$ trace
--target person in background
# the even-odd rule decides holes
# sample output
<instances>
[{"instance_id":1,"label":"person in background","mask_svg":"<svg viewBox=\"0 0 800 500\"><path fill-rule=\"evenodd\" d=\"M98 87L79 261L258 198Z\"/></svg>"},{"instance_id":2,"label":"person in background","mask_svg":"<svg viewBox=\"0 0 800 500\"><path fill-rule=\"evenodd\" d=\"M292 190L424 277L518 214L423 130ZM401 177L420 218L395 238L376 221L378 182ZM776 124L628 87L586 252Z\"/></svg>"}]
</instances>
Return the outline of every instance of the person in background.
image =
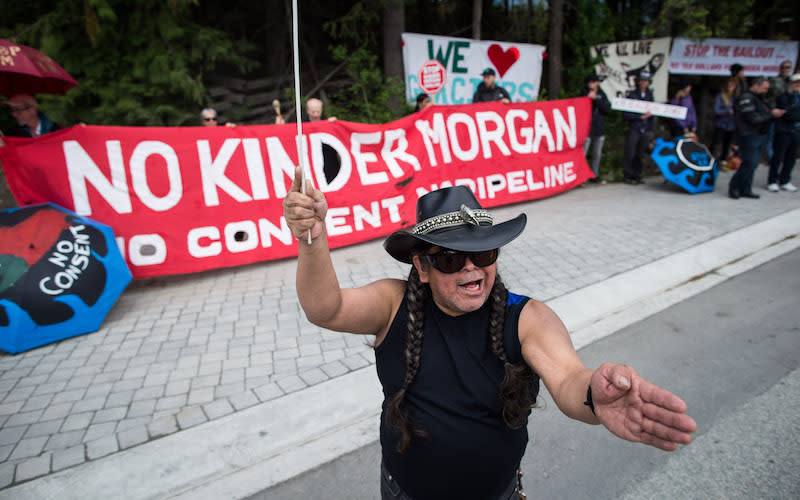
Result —
<instances>
[{"instance_id":1,"label":"person in background","mask_svg":"<svg viewBox=\"0 0 800 500\"><path fill-rule=\"evenodd\" d=\"M742 65L737 63L735 63L730 66L730 71L731 77L736 83L736 89L734 93L734 98L737 97L748 91L748 87L746 79L744 75L744 69Z\"/></svg>"},{"instance_id":2,"label":"person in background","mask_svg":"<svg viewBox=\"0 0 800 500\"><path fill-rule=\"evenodd\" d=\"M432 104L431 98L428 94L424 93L420 93L416 98L416 102L415 113L423 110Z\"/></svg>"},{"instance_id":3,"label":"person in background","mask_svg":"<svg viewBox=\"0 0 800 500\"><path fill-rule=\"evenodd\" d=\"M785 110L784 114L774 122L775 133L774 138L774 154L770 163L767 189L772 192L777 192L781 189L794 193L798 188L791 183L791 175L797 156L798 147L800 147L800 73L790 76L790 85L787 91L777 97L776 102L777 109Z\"/></svg>"},{"instance_id":4,"label":"person in background","mask_svg":"<svg viewBox=\"0 0 800 500\"><path fill-rule=\"evenodd\" d=\"M769 125L773 118L780 118L787 111L779 109L770 109L764 100L765 95L769 88L770 82L765 77L756 77L751 80L749 90L735 99L735 125L736 141L742 161L740 166L729 182L729 197L733 199L746 198L756 199L761 196L752 192L753 176L758 165L768 133Z\"/></svg>"},{"instance_id":5,"label":"person in background","mask_svg":"<svg viewBox=\"0 0 800 500\"><path fill-rule=\"evenodd\" d=\"M723 88L719 94L715 97L714 106L714 126L713 137L711 147L711 152L716 155L717 161L721 166L728 156L735 129L734 114L734 94L737 83L733 78L729 78L725 83ZM721 145L721 149L717 155L717 147Z\"/></svg>"},{"instance_id":6,"label":"person in background","mask_svg":"<svg viewBox=\"0 0 800 500\"><path fill-rule=\"evenodd\" d=\"M201 111L201 115L202 125L208 127L216 126L221 125L219 122L219 118L216 110L212 108L206 108ZM227 127L232 128L236 126L236 123L228 122L224 124Z\"/></svg>"},{"instance_id":7,"label":"person in background","mask_svg":"<svg viewBox=\"0 0 800 500\"><path fill-rule=\"evenodd\" d=\"M600 179L599 172L599 168L602 149L605 139L605 116L611 109L611 104L606 94L600 87L601 77L593 72L586 80L585 86L581 92L581 96L588 96L592 101L592 110L590 132L584 145L584 153L586 157L591 149L591 161L590 165L595 177L587 181L592 183L605 182Z\"/></svg>"},{"instance_id":8,"label":"person in background","mask_svg":"<svg viewBox=\"0 0 800 500\"><path fill-rule=\"evenodd\" d=\"M333 181L340 171L341 167L341 159L335 149L324 141L322 144L323 167L323 171L326 181L329 183ZM306 103L306 112L308 117L308 121L313 122L318 122L322 121L323 107L323 103L320 99L314 98L310 98ZM337 121L337 117L329 117L326 121L331 122Z\"/></svg>"},{"instance_id":9,"label":"person in background","mask_svg":"<svg viewBox=\"0 0 800 500\"><path fill-rule=\"evenodd\" d=\"M633 185L644 184L642 177L643 165L643 158L647 150L652 135L654 118L649 111L643 114L625 111L622 116L628 123L623 158L623 179L625 183ZM642 71L636 79L637 89L628 92L625 98L654 102L653 92L648 88L652 79L650 73Z\"/></svg>"},{"instance_id":10,"label":"person in background","mask_svg":"<svg viewBox=\"0 0 800 500\"><path fill-rule=\"evenodd\" d=\"M39 110L37 100L32 96L28 94L15 94L4 103L9 109L18 126L6 135L20 137L35 137L61 129L62 127L49 118L46 114Z\"/></svg>"},{"instance_id":11,"label":"person in background","mask_svg":"<svg viewBox=\"0 0 800 500\"><path fill-rule=\"evenodd\" d=\"M790 90L789 85L789 79L792 72L792 61L786 60L781 62L778 75L769 79L770 83L770 87L767 93L766 98L767 105L771 108L775 108L777 103L777 98L781 95ZM771 163L773 156L773 149L775 130L775 122L770 124L765 150L765 155L768 163Z\"/></svg>"},{"instance_id":12,"label":"person in background","mask_svg":"<svg viewBox=\"0 0 800 500\"><path fill-rule=\"evenodd\" d=\"M676 96L669 100L670 104L687 108L687 113L685 119L672 119L670 122L671 131L673 137L696 137L697 125L697 118L696 111L691 94L692 84L686 80L680 80L677 85Z\"/></svg>"},{"instance_id":13,"label":"person in background","mask_svg":"<svg viewBox=\"0 0 800 500\"><path fill-rule=\"evenodd\" d=\"M314 98L309 98L306 104L306 112L308 116L308 121L312 122L321 121L323 112L323 103L320 99ZM327 121L331 122L338 120L336 117L329 117Z\"/></svg>"},{"instance_id":14,"label":"person in background","mask_svg":"<svg viewBox=\"0 0 800 500\"><path fill-rule=\"evenodd\" d=\"M510 103L510 96L504 88L496 84L496 74L493 68L487 68L482 72L483 82L478 86L473 98L473 103L483 102L500 101L506 104Z\"/></svg>"}]
</instances>

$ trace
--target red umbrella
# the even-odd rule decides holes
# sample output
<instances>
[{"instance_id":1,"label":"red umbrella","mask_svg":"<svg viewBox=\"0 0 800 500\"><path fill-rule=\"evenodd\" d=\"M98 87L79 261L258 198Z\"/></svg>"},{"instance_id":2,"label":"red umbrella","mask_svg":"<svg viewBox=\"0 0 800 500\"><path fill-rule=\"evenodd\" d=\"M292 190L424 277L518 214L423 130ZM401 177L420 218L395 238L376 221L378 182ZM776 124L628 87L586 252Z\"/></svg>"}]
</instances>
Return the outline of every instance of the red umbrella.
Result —
<instances>
[{"instance_id":1,"label":"red umbrella","mask_svg":"<svg viewBox=\"0 0 800 500\"><path fill-rule=\"evenodd\" d=\"M63 94L70 88L79 84L60 66L48 56L30 47L0 39L0 94L10 97L17 93L34 94L40 93L57 94Z\"/></svg>"}]
</instances>

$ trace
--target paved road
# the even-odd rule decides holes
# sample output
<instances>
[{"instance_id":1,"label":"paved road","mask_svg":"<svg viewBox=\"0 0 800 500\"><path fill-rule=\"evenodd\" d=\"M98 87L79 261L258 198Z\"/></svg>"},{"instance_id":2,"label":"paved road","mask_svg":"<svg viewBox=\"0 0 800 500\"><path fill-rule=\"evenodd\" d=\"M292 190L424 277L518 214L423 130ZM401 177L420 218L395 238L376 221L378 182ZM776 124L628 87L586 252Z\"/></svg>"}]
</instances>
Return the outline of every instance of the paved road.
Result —
<instances>
[{"instance_id":1,"label":"paved road","mask_svg":"<svg viewBox=\"0 0 800 500\"><path fill-rule=\"evenodd\" d=\"M800 295L800 250L796 250L622 330L580 351L581 356L590 367L607 360L630 362L645 377L682 395L700 426L693 443L672 454L618 440L602 429L566 420L547 396L543 408L535 411L528 426L532 438L523 462L526 489L532 499L677 499L681 498L770 499L800 498L800 369L800 310L797 306ZM252 496L251 500L293 500L297 498L370 499L379 498L377 477L380 452L376 442L301 476Z\"/></svg>"}]
</instances>

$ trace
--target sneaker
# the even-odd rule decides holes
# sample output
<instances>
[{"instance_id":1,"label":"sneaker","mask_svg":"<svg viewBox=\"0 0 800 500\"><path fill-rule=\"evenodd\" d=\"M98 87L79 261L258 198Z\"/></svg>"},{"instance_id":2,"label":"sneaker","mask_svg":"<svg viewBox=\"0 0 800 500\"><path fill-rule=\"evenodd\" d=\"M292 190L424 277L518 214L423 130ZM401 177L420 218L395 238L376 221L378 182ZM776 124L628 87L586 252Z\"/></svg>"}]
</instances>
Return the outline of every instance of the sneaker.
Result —
<instances>
[{"instance_id":1,"label":"sneaker","mask_svg":"<svg viewBox=\"0 0 800 500\"><path fill-rule=\"evenodd\" d=\"M767 185L767 190L771 192L779 192L779 187L777 183L771 183Z\"/></svg>"},{"instance_id":2,"label":"sneaker","mask_svg":"<svg viewBox=\"0 0 800 500\"><path fill-rule=\"evenodd\" d=\"M795 192L799 189L790 182L782 185L781 184L781 188L787 191L791 192Z\"/></svg>"}]
</instances>

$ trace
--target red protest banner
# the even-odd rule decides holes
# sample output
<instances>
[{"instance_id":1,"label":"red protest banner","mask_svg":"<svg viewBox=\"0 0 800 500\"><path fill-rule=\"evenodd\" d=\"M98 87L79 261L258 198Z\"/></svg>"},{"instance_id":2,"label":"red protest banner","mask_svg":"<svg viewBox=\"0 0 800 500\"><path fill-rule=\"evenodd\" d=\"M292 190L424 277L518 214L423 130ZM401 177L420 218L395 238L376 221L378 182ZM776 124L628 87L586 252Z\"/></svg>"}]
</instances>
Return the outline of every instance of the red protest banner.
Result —
<instances>
[{"instance_id":1,"label":"red protest banner","mask_svg":"<svg viewBox=\"0 0 800 500\"><path fill-rule=\"evenodd\" d=\"M134 278L193 272L293 256L298 250L282 215L282 201L291 183L297 156L294 124L253 126L164 128L77 126L33 139L8 138L0 156L9 185L20 206L49 201L112 226ZM468 185L486 208L550 196L573 188L592 176L581 150L589 131L591 103L587 97L554 101L510 104L488 103L459 106L432 106L424 111L387 124L372 125L340 121L303 124L311 182L325 193L330 208L326 221L331 247L339 247L377 238L413 224L416 199L428 191L450 185Z\"/></svg>"}]
</instances>

